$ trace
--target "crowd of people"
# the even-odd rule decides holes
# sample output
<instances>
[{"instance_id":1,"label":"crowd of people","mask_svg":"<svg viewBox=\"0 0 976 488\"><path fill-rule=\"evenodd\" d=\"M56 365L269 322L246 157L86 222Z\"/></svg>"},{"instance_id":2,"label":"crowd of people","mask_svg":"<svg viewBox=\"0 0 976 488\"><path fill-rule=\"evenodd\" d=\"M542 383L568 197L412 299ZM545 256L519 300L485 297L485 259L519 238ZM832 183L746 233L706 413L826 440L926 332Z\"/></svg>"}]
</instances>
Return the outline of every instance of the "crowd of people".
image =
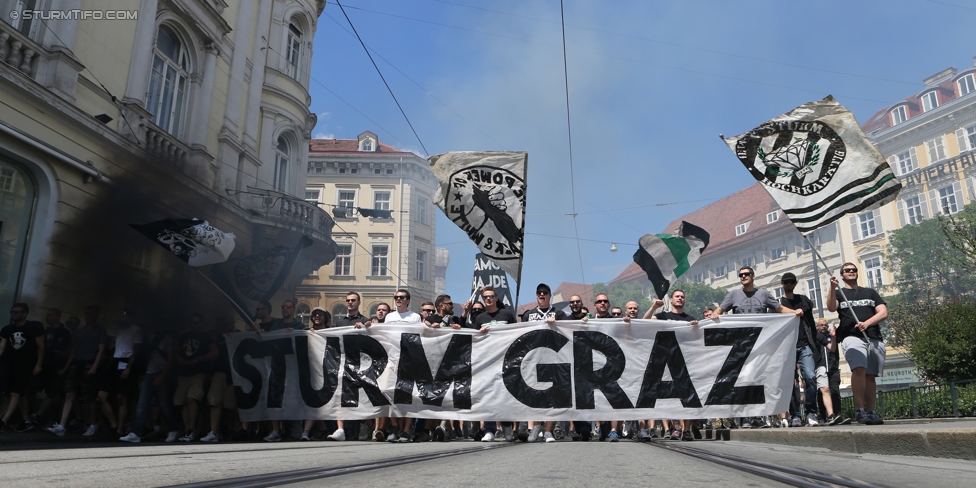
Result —
<instances>
[{"instance_id":1,"label":"crowd of people","mask_svg":"<svg viewBox=\"0 0 976 488\"><path fill-rule=\"evenodd\" d=\"M755 287L753 268L743 267L737 271L741 286L729 292L718 308L703 310L700 319L685 311L685 292L672 289L667 312L659 299L641 316L639 302L631 301L614 308L606 294L595 295L592 315L578 294L569 299L569 314L553 306L551 289L543 283L535 288L537 304L520 316L499 302L498 292L489 286L479 290L481 301L465 302L458 317L451 297L444 294L412 311L410 291L396 290L392 305L380 303L371 317L361 314L361 295L352 291L345 296L346 314L333 318L326 309L313 308L308 327L296 315L296 301L287 299L280 306L281 318L273 318L271 303L258 304L252 329L259 332L340 327L365 328L388 322L421 323L431 328L472 329L487 332L493 325L532 321L589 321L642 319L683 321L696 328L703 319L720 322L724 313L791 313L801 317L796 347L796 364L783 365L796 373L790 410L770 417L731 419L643 419L561 422L534 420L499 422L462 422L439 419L383 418L369 420L241 422L238 417L226 343L227 335L236 331L234 317L218 316L209 329L202 314L192 314L175 329L156 322L141 326L131 309L122 309L113 338L102 324L98 305L85 308L83 323L74 316L62 323L62 312L53 308L45 312L44 324L29 320L29 304L17 303L10 308L11 322L0 331L0 432L10 428L20 433L40 427L58 437L70 432L91 438L115 438L129 443L155 439L171 442L191 442L307 440L413 442L467 438L484 442L496 441L553 442L563 437L577 441L663 438L690 441L701 438L701 431L716 428L794 427L856 423L871 425L884 423L874 410L877 376L883 373L885 347L878 324L888 316L885 302L875 290L857 285L857 266L848 262L841 267L842 283L832 276L826 307L840 316L839 327L831 327L824 318L815 319L811 298L793 292L798 281L792 273L782 275L783 296L777 299L767 290ZM851 383L856 409L854 420L840 415L839 351L843 351L852 372Z\"/></svg>"}]
</instances>

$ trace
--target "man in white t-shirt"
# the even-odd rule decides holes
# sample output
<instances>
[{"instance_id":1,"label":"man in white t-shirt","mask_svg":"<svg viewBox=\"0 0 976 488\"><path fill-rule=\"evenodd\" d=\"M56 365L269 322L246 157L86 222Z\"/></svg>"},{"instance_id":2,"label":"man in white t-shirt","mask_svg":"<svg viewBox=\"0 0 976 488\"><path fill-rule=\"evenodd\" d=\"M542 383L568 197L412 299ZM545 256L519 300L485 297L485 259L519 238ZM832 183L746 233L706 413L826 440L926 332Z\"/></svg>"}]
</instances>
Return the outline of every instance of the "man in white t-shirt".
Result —
<instances>
[{"instance_id":1,"label":"man in white t-shirt","mask_svg":"<svg viewBox=\"0 0 976 488\"><path fill-rule=\"evenodd\" d=\"M117 364L117 384L118 426L117 433L121 436L127 434L122 430L127 423L129 399L136 399L138 394L139 386L137 375L133 370L133 365L136 361L138 345L142 343L142 329L134 323L134 314L132 309L124 308L121 313L115 343L114 359Z\"/></svg>"},{"instance_id":2,"label":"man in white t-shirt","mask_svg":"<svg viewBox=\"0 0 976 488\"><path fill-rule=\"evenodd\" d=\"M386 316L385 323L396 322L418 323L423 322L419 314L409 310L409 306L411 297L409 291L401 289L395 292L394 299L395 311L391 312Z\"/></svg>"}]
</instances>

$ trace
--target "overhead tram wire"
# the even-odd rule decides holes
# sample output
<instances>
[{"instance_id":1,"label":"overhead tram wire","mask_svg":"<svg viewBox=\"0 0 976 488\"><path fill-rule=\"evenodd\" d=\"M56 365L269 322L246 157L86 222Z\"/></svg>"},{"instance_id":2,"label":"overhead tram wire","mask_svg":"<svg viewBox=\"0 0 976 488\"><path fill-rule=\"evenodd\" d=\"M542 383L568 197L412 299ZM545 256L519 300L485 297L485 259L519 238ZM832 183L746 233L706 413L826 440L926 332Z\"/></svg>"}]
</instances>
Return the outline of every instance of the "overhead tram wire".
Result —
<instances>
[{"instance_id":1,"label":"overhead tram wire","mask_svg":"<svg viewBox=\"0 0 976 488\"><path fill-rule=\"evenodd\" d=\"M338 0L336 2L350 26L363 48L397 106L406 121L417 139L426 156L430 156L417 132L396 97L369 51L352 22L342 5Z\"/></svg>"},{"instance_id":2,"label":"overhead tram wire","mask_svg":"<svg viewBox=\"0 0 976 488\"><path fill-rule=\"evenodd\" d=\"M586 283L585 277L585 273L579 236L577 217L575 202L576 198L575 193L575 183L573 157L573 150L571 120L570 102L568 82L568 66L566 46L565 27L565 21L563 0L560 0L560 11L562 22L562 39L565 93L567 130L571 186L570 184L571 192L572 214L578 254L580 269L582 283Z\"/></svg>"}]
</instances>

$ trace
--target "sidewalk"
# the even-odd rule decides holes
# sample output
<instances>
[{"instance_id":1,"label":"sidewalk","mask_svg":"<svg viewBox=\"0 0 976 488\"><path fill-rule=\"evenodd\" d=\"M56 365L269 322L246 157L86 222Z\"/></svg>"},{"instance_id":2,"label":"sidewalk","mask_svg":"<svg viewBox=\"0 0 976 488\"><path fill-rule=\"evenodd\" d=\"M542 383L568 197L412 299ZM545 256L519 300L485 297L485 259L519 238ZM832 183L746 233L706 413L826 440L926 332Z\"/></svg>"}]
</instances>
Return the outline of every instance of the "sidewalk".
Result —
<instances>
[{"instance_id":1,"label":"sidewalk","mask_svg":"<svg viewBox=\"0 0 976 488\"><path fill-rule=\"evenodd\" d=\"M851 425L828 427L777 428L759 429L736 429L729 431L731 440L737 441L779 444L804 447L817 447L843 452L914 456L976 460L976 418L959 419L928 419L890 420L879 426Z\"/></svg>"}]
</instances>

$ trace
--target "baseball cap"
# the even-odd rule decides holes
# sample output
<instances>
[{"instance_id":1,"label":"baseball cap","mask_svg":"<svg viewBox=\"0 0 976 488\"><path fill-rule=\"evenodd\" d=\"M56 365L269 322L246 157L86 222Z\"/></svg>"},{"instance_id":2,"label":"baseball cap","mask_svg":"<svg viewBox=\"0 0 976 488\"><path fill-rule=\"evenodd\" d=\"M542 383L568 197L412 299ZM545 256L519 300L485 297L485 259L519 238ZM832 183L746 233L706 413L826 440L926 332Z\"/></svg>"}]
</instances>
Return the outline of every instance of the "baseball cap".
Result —
<instances>
[{"instance_id":1,"label":"baseball cap","mask_svg":"<svg viewBox=\"0 0 976 488\"><path fill-rule=\"evenodd\" d=\"M551 290L549 286L543 283L539 283L536 288L536 291L537 295L540 291L544 290L546 293L551 294Z\"/></svg>"},{"instance_id":2,"label":"baseball cap","mask_svg":"<svg viewBox=\"0 0 976 488\"><path fill-rule=\"evenodd\" d=\"M791 272L787 272L786 274L785 272L781 279L781 282L790 281L797 281L796 275Z\"/></svg>"}]
</instances>

